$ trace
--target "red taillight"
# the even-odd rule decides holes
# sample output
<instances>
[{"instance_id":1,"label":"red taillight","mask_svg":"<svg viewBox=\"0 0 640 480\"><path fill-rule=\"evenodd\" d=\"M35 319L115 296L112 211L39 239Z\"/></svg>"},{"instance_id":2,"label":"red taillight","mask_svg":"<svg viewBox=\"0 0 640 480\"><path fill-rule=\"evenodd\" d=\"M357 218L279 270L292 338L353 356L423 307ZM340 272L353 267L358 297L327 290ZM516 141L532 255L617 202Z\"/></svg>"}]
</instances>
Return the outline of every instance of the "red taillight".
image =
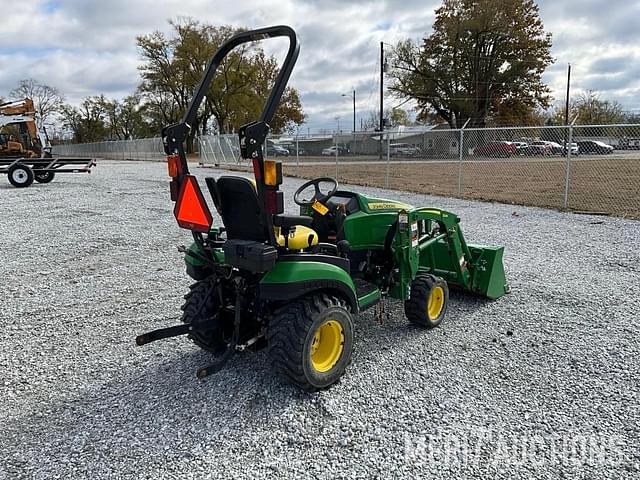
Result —
<instances>
[{"instance_id":1,"label":"red taillight","mask_svg":"<svg viewBox=\"0 0 640 480\"><path fill-rule=\"evenodd\" d=\"M212 217L195 177L191 175L188 175L183 178L177 202L174 208L174 215L180 227L194 231L208 233L212 223Z\"/></svg>"},{"instance_id":2,"label":"red taillight","mask_svg":"<svg viewBox=\"0 0 640 480\"><path fill-rule=\"evenodd\" d=\"M181 172L181 164L179 155L168 155L167 158L168 173L170 177L174 178L178 176Z\"/></svg>"},{"instance_id":3,"label":"red taillight","mask_svg":"<svg viewBox=\"0 0 640 480\"><path fill-rule=\"evenodd\" d=\"M283 203L283 193L276 190L266 189L264 191L265 207L268 214L276 214L284 212Z\"/></svg>"}]
</instances>

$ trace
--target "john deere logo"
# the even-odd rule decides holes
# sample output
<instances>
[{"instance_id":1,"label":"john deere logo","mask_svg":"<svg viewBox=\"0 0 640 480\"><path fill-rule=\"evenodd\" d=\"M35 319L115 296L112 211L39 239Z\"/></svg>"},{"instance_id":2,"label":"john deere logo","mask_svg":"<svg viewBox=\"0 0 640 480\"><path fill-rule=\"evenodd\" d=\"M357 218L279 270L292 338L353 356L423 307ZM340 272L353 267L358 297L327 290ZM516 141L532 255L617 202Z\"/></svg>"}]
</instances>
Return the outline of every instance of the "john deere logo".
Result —
<instances>
[{"instance_id":1,"label":"john deere logo","mask_svg":"<svg viewBox=\"0 0 640 480\"><path fill-rule=\"evenodd\" d=\"M376 202L372 203L368 203L368 208L371 210L397 209L407 209L412 208L408 205L403 203L393 202Z\"/></svg>"}]
</instances>

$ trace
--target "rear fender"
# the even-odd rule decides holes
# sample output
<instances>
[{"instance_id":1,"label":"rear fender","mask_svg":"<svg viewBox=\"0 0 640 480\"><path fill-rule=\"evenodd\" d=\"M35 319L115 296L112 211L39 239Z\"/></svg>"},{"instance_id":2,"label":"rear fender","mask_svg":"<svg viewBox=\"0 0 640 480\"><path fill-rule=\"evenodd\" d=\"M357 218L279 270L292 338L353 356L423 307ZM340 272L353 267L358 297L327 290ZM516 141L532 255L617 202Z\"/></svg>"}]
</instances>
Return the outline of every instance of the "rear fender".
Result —
<instances>
[{"instance_id":1,"label":"rear fender","mask_svg":"<svg viewBox=\"0 0 640 480\"><path fill-rule=\"evenodd\" d=\"M268 301L290 301L316 291L330 291L346 300L349 304L353 312L358 312L358 306L355 286L349 274L341 267L327 263L306 261L293 261L287 262L279 261L272 270L267 273L261 280L259 286L259 295L261 300Z\"/></svg>"}]
</instances>

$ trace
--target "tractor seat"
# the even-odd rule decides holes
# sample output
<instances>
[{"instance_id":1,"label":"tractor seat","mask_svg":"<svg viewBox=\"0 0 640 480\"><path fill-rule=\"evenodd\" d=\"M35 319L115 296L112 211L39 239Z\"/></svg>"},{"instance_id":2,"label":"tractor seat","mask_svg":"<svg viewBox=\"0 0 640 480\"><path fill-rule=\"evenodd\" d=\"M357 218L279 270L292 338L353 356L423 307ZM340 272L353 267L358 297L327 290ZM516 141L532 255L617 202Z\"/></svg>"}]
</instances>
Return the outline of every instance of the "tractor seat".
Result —
<instances>
[{"instance_id":1,"label":"tractor seat","mask_svg":"<svg viewBox=\"0 0 640 480\"><path fill-rule=\"evenodd\" d=\"M266 224L262 221L259 202L254 181L243 177L229 176L223 176L216 180L208 176L206 182L216 206L221 215L229 239L235 239L250 240L264 243L270 241L270 236ZM276 240L279 246L295 250L301 250L318 245L318 234L310 227L313 221L312 217L295 215L278 214L273 216L273 221Z\"/></svg>"},{"instance_id":2,"label":"tractor seat","mask_svg":"<svg viewBox=\"0 0 640 480\"><path fill-rule=\"evenodd\" d=\"M249 240L263 243L269 241L271 236L266 223L261 215L261 209L255 187L248 178L234 176L222 176L216 181L207 178L207 183L217 208L220 213L229 239Z\"/></svg>"}]
</instances>

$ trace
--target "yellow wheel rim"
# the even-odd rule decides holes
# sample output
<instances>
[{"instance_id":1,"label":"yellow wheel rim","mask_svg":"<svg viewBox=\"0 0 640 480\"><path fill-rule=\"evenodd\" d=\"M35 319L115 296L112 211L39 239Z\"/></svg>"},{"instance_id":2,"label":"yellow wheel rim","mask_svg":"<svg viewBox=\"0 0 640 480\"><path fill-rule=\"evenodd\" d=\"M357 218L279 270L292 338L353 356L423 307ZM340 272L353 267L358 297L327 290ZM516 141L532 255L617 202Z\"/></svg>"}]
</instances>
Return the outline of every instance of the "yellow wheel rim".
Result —
<instances>
[{"instance_id":1,"label":"yellow wheel rim","mask_svg":"<svg viewBox=\"0 0 640 480\"><path fill-rule=\"evenodd\" d=\"M443 309L445 300L444 289L440 286L435 286L431 291L429 295L427 306L427 311L429 320L435 320L441 313Z\"/></svg>"},{"instance_id":2,"label":"yellow wheel rim","mask_svg":"<svg viewBox=\"0 0 640 480\"><path fill-rule=\"evenodd\" d=\"M335 320L326 320L316 331L311 346L311 359L314 369L319 372L326 372L333 368L341 357L344 349L344 332L341 324Z\"/></svg>"}]
</instances>

